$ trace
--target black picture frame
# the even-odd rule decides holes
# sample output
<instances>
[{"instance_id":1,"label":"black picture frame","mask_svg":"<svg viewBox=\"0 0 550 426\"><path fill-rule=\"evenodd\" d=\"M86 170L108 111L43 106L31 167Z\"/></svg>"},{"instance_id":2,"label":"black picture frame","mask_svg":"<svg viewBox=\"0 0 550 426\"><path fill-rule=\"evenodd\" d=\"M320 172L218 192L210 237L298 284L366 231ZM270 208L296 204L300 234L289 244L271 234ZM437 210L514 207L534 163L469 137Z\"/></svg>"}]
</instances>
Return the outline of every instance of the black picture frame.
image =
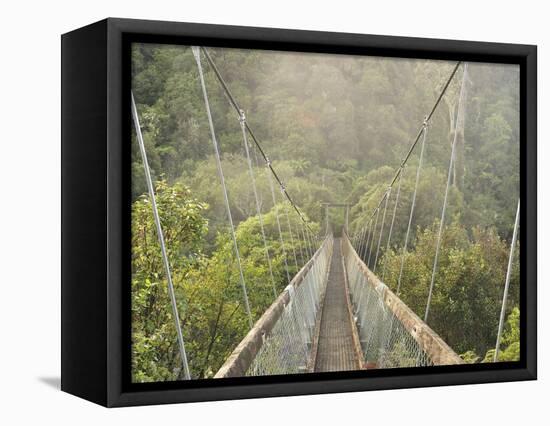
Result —
<instances>
[{"instance_id":1,"label":"black picture frame","mask_svg":"<svg viewBox=\"0 0 550 426\"><path fill-rule=\"evenodd\" d=\"M62 40L62 229L62 390L105 406L122 406L357 391L511 381L536 379L537 373L537 228L536 157L537 145L537 48L531 45L508 44L337 33L109 18L63 35ZM129 378L130 325L129 292L130 278L129 168L130 102L130 47L131 42L145 42L294 51L519 64L520 70L520 175L522 247L520 256L521 282L520 296L521 360L516 362L290 375L141 384L131 384Z\"/></svg>"}]
</instances>

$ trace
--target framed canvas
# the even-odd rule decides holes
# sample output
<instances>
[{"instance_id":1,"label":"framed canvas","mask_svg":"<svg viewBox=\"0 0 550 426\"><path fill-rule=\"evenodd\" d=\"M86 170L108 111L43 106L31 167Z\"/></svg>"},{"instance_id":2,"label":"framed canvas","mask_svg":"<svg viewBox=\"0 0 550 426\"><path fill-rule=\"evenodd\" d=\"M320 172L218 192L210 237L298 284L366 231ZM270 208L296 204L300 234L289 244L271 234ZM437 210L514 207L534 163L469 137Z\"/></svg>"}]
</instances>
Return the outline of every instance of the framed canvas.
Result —
<instances>
[{"instance_id":1,"label":"framed canvas","mask_svg":"<svg viewBox=\"0 0 550 426\"><path fill-rule=\"evenodd\" d=\"M524 380L536 379L536 46L135 20L110 18L62 35L62 390L106 406L120 406Z\"/></svg>"}]
</instances>

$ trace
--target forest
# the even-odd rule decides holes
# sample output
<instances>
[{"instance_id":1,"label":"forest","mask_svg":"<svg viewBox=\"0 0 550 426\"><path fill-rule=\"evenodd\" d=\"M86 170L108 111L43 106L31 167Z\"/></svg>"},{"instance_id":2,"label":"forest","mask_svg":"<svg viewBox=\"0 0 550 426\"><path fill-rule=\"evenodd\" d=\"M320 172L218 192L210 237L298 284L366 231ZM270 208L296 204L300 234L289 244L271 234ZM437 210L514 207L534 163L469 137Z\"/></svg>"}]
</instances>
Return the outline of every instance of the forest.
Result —
<instances>
[{"instance_id":1,"label":"forest","mask_svg":"<svg viewBox=\"0 0 550 426\"><path fill-rule=\"evenodd\" d=\"M444 61L211 48L209 52L246 114L246 118L294 200L318 237L325 234L324 203L350 203L349 235L358 233L367 223L455 64ZM457 110L463 67L458 71L429 124L410 237L406 253L399 297L421 318L424 314L446 181L452 142L457 135L455 159L429 324L467 363L492 362L519 191L519 67L509 65L469 63L465 83L463 116ZM196 64L190 47L134 43L132 50L132 86L153 181L192 378L211 378L250 328L239 285L239 273ZM255 145L250 144L273 277L267 264L239 119L210 67L203 64L243 273L247 285L252 317L257 320L308 258L307 238L299 238L304 225L279 190L271 191L269 174ZM172 310L140 151L134 133L132 139L132 381L141 382L180 380L182 375ZM383 247L378 262L384 265L384 282L395 292L401 263L402 247L407 228L419 154L416 149L404 169L390 248ZM515 254L499 361L519 360L519 242ZM343 210L330 209L330 228L339 233L344 223ZM284 243L279 238L277 228L282 225Z\"/></svg>"}]
</instances>

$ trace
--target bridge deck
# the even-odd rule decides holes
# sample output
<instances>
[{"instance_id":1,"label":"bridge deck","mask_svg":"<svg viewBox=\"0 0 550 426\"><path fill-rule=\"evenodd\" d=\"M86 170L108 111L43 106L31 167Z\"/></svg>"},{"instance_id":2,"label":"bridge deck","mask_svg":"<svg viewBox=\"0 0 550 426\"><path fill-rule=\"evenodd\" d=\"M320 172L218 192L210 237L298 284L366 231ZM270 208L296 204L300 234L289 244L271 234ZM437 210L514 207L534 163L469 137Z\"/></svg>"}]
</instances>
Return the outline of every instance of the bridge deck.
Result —
<instances>
[{"instance_id":1,"label":"bridge deck","mask_svg":"<svg viewBox=\"0 0 550 426\"><path fill-rule=\"evenodd\" d=\"M349 314L342 260L340 238L334 238L333 251L324 301L321 316L314 371L319 372L357 370L358 362L354 347L352 326Z\"/></svg>"}]
</instances>

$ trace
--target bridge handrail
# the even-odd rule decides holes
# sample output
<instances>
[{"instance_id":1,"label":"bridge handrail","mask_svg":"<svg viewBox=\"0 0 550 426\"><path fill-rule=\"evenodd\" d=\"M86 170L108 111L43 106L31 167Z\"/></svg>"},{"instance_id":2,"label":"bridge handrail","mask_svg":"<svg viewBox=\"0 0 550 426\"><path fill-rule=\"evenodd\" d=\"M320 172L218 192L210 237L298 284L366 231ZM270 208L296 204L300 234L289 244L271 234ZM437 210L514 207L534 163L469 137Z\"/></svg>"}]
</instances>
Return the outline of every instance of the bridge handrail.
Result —
<instances>
[{"instance_id":1,"label":"bridge handrail","mask_svg":"<svg viewBox=\"0 0 550 426\"><path fill-rule=\"evenodd\" d=\"M422 350L426 353L434 365L440 365L463 364L464 362L442 338L423 321L394 293L370 270L360 258L353 247L346 233L344 231L342 240L343 256L351 256L367 279L368 284L379 294L380 298L418 344Z\"/></svg>"},{"instance_id":2,"label":"bridge handrail","mask_svg":"<svg viewBox=\"0 0 550 426\"><path fill-rule=\"evenodd\" d=\"M301 268L288 285L254 325L253 327L235 349L215 375L214 378L235 377L245 376L247 372L261 348L265 339L270 333L281 316L285 308L291 300L291 287L295 290L299 287L321 253L328 248L332 236L328 235L319 248L314 254L312 258Z\"/></svg>"}]
</instances>

